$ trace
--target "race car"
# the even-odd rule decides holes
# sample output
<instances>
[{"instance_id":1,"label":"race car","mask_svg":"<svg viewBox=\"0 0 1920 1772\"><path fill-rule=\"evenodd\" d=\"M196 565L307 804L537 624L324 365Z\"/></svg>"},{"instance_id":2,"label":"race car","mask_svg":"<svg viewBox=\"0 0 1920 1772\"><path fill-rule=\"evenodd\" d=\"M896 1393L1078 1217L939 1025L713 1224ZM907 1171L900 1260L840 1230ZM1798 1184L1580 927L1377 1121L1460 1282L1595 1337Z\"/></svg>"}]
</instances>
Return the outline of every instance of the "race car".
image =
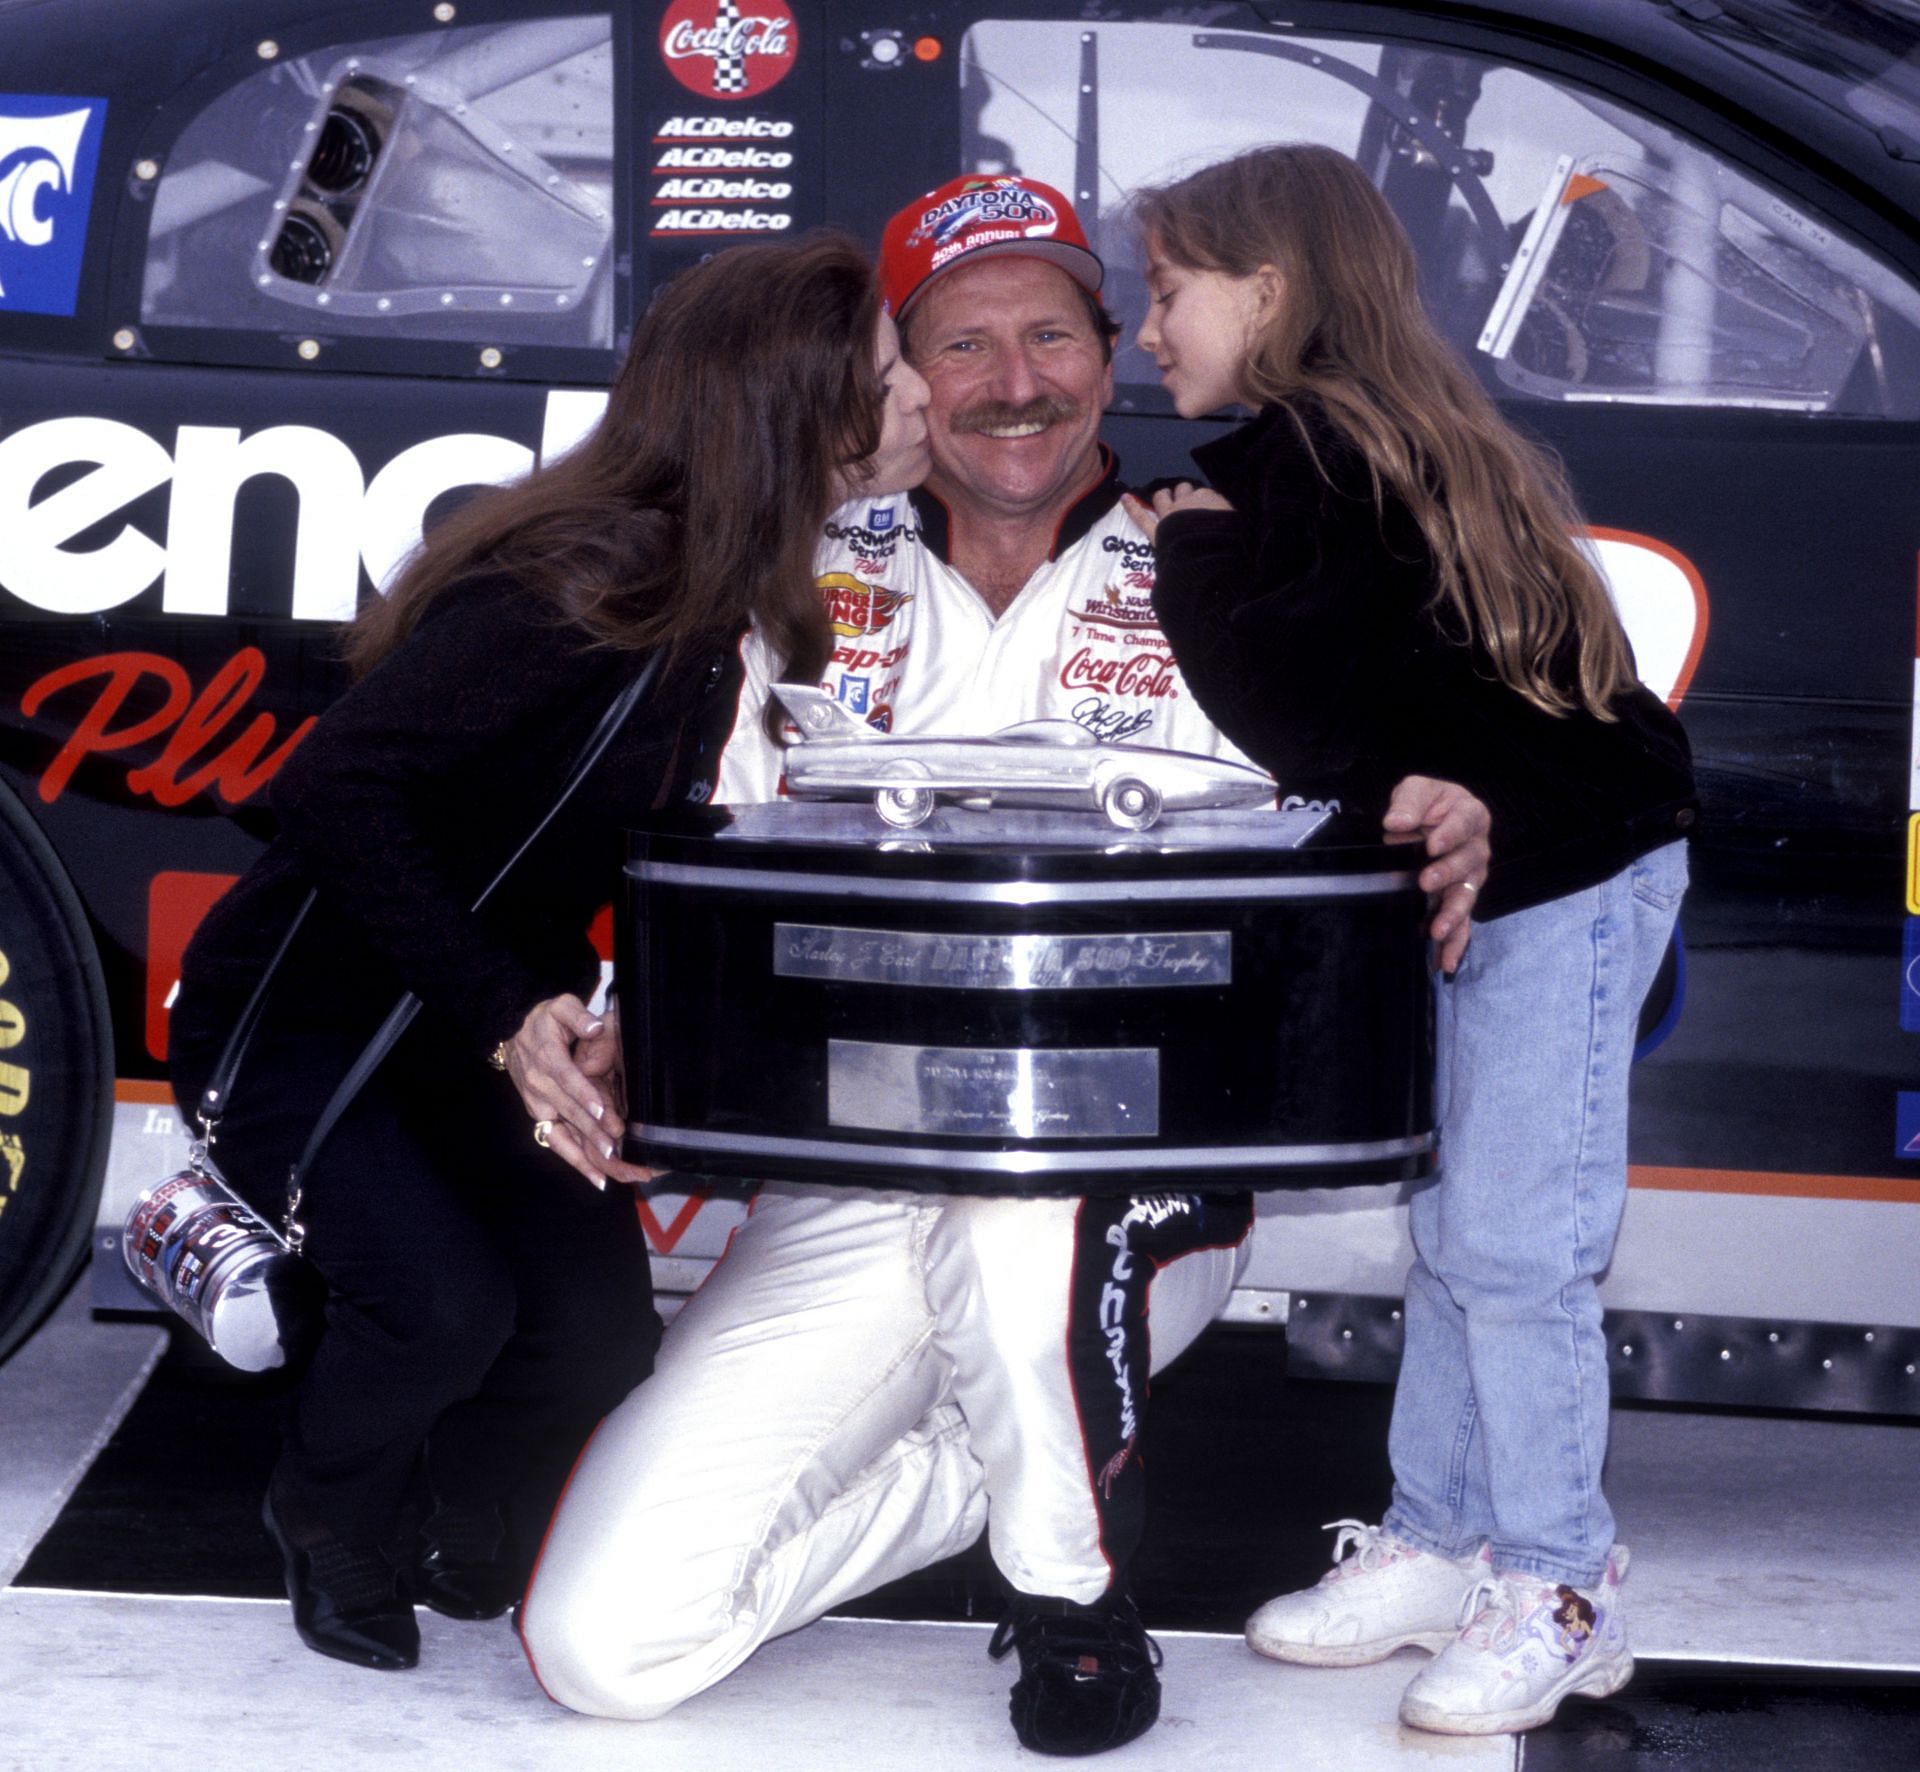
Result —
<instances>
[{"instance_id":1,"label":"race car","mask_svg":"<svg viewBox=\"0 0 1920 1772\"><path fill-rule=\"evenodd\" d=\"M943 795L974 811L999 805L1040 809L1099 810L1119 829L1144 832L1166 812L1272 805L1279 787L1273 778L1258 769L1191 753L1123 744L1102 744L1092 732L1070 720L1033 720L1012 725L986 737L883 735L818 687L778 683L773 691L798 727L800 741L789 753L784 774L788 795L801 799L848 799L872 793L876 813L891 826L908 829L923 824Z\"/></svg>"},{"instance_id":2,"label":"race car","mask_svg":"<svg viewBox=\"0 0 1920 1772\"><path fill-rule=\"evenodd\" d=\"M1634 1079L1631 1206L1606 1287L1618 1393L1920 1414L1920 676L1915 653L1920 457L1920 0L1228 0L1202 8L1153 3L638 0L0 0L0 1290L0 1358L63 1290L92 1237L97 1302L136 1305L117 1253L126 1207L180 1160L186 1135L165 1080L172 989L193 927L272 834L272 777L345 683L334 633L451 505L565 452L599 418L622 342L658 286L715 249L831 223L872 244L902 203L955 177L1019 170L1069 194L1109 270L1104 295L1122 329L1102 433L1131 485L1184 476L1224 419L1179 419L1133 336L1148 301L1128 212L1132 190L1275 138L1320 142L1356 159L1414 240L1428 312L1501 411L1562 460L1647 683L1685 723L1702 792L1689 891ZM1286 1328L1295 1368L1381 1376L1397 1346L1405 1203L1264 1216L1236 1311ZM696 1193L640 1203L667 1289L689 1287L737 1222L737 1203ZM885 707L890 554L939 537L855 523L864 592L838 635ZM1095 625L1122 638L1152 592L1148 551L1119 546Z\"/></svg>"}]
</instances>

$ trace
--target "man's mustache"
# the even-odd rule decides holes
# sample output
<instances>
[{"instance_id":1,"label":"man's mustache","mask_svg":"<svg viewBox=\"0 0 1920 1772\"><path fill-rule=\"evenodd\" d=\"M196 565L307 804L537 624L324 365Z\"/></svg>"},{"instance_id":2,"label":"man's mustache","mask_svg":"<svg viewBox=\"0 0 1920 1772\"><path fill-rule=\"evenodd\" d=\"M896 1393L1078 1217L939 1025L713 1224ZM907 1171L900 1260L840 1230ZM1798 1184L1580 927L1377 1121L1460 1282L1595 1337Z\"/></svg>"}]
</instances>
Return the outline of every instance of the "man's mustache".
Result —
<instances>
[{"instance_id":1,"label":"man's mustache","mask_svg":"<svg viewBox=\"0 0 1920 1772\"><path fill-rule=\"evenodd\" d=\"M1019 404L988 400L955 413L948 423L953 432L980 432L1030 425L1046 426L1074 421L1080 416L1081 409L1078 403L1060 396L1043 395Z\"/></svg>"}]
</instances>

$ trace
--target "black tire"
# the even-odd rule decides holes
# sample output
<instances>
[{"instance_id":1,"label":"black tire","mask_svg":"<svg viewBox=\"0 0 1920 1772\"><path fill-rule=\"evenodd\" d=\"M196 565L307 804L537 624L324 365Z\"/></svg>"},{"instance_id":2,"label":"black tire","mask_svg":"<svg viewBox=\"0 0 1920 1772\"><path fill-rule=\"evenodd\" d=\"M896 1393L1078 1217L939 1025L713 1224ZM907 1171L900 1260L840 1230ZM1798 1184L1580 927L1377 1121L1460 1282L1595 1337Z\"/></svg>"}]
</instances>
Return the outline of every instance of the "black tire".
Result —
<instances>
[{"instance_id":1,"label":"black tire","mask_svg":"<svg viewBox=\"0 0 1920 1772\"><path fill-rule=\"evenodd\" d=\"M83 907L51 845L8 789L0 783L0 1361L33 1330L66 1290L87 1251L101 1192L111 1127L113 1066L110 1015L99 959Z\"/></svg>"}]
</instances>

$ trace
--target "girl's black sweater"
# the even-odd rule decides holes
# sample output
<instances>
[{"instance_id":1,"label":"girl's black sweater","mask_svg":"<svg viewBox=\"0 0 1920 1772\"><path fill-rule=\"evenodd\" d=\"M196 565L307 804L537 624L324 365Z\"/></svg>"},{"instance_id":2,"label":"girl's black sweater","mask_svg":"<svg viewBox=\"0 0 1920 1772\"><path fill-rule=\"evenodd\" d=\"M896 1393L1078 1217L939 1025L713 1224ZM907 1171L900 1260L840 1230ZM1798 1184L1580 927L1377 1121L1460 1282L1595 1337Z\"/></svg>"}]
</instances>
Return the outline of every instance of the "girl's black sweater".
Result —
<instances>
[{"instance_id":1,"label":"girl's black sweater","mask_svg":"<svg viewBox=\"0 0 1920 1772\"><path fill-rule=\"evenodd\" d=\"M1484 651L1448 629L1432 606L1433 561L1410 511L1389 493L1379 510L1365 461L1314 402L1299 403L1300 420L1273 406L1237 431L1194 452L1194 459L1234 512L1183 511L1160 524L1155 606L1187 683L1221 731L1278 778L1285 793L1338 801L1376 829L1394 783L1412 773L1460 783L1489 805L1493 863L1475 915L1494 917L1599 883L1643 853L1686 834L1697 812L1689 748L1677 718L1643 685L1616 703L1617 721L1547 714L1499 682Z\"/></svg>"}]
</instances>

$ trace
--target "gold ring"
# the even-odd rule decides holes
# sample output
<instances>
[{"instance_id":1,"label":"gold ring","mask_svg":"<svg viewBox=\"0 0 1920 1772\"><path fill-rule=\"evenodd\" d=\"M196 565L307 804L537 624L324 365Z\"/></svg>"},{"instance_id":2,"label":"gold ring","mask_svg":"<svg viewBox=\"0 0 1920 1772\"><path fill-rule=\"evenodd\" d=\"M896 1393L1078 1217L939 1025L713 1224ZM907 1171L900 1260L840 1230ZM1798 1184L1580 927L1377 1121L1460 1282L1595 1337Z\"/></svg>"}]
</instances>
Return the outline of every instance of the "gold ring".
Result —
<instances>
[{"instance_id":1,"label":"gold ring","mask_svg":"<svg viewBox=\"0 0 1920 1772\"><path fill-rule=\"evenodd\" d=\"M551 1135L555 1122L549 1119L534 1121L532 1132L535 1142L543 1148L551 1148Z\"/></svg>"}]
</instances>

